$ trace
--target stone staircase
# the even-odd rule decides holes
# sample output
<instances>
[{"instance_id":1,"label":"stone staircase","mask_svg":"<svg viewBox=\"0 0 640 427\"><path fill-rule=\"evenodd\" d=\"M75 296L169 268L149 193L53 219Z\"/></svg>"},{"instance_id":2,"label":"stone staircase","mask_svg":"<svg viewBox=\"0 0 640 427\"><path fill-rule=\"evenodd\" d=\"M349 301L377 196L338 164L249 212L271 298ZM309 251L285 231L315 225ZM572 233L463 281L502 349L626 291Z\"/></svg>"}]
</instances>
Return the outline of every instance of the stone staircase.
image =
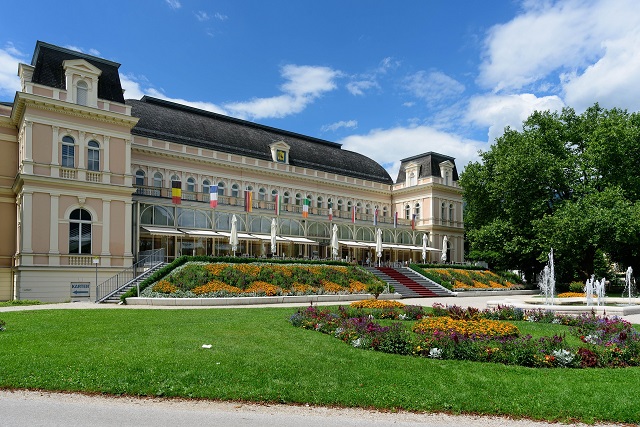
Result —
<instances>
[{"instance_id":1,"label":"stone staircase","mask_svg":"<svg viewBox=\"0 0 640 427\"><path fill-rule=\"evenodd\" d=\"M114 304L118 304L121 302L120 297L125 293L131 289L136 287L140 283L159 269L168 264L166 263L160 263L150 268L146 269L143 273L131 280L99 302L107 304L109 303Z\"/></svg>"},{"instance_id":2,"label":"stone staircase","mask_svg":"<svg viewBox=\"0 0 640 427\"><path fill-rule=\"evenodd\" d=\"M396 292L401 294L403 298L435 297L442 296L454 296L453 292L447 289L407 267L396 268L386 267L364 267L369 271L382 280L393 286Z\"/></svg>"}]
</instances>

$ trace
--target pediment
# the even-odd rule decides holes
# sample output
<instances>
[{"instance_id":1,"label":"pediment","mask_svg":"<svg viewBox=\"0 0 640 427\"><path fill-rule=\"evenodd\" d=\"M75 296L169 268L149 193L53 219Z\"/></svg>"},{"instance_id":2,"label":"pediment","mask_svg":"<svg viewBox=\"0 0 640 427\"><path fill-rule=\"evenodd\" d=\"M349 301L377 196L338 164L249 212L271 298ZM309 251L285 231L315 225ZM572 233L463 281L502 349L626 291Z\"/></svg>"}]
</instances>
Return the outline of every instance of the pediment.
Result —
<instances>
[{"instance_id":1,"label":"pediment","mask_svg":"<svg viewBox=\"0 0 640 427\"><path fill-rule=\"evenodd\" d=\"M74 60L69 60L63 61L63 68L66 70L73 70L80 73L89 74L97 76L100 76L102 72L100 69L94 66L87 61L83 59L76 59Z\"/></svg>"}]
</instances>

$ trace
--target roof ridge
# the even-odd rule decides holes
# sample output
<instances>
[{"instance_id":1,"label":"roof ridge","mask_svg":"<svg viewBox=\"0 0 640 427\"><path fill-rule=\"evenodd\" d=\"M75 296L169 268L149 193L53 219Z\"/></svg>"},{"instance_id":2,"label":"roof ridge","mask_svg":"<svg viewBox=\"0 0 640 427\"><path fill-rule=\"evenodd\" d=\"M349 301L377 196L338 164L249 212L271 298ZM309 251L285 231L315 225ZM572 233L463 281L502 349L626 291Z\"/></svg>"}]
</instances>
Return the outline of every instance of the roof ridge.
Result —
<instances>
[{"instance_id":1,"label":"roof ridge","mask_svg":"<svg viewBox=\"0 0 640 427\"><path fill-rule=\"evenodd\" d=\"M48 43L38 40L36 43L36 47L32 58L31 65L34 66L36 65L36 61L40 48L43 47L69 54L77 56L83 59L91 60L103 63L118 68L122 65L114 61L109 60L82 52Z\"/></svg>"}]
</instances>

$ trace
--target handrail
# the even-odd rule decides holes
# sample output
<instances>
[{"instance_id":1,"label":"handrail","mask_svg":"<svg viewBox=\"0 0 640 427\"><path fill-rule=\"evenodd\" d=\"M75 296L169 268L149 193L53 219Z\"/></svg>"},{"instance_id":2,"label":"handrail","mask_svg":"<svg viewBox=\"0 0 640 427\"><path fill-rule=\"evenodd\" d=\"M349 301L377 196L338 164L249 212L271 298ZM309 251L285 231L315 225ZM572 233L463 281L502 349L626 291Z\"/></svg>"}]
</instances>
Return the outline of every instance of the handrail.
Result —
<instances>
[{"instance_id":1,"label":"handrail","mask_svg":"<svg viewBox=\"0 0 640 427\"><path fill-rule=\"evenodd\" d=\"M139 261L100 284L96 286L96 303L100 303L130 283L139 276L148 270L164 262L165 258L165 248L153 250L144 251L139 254Z\"/></svg>"}]
</instances>

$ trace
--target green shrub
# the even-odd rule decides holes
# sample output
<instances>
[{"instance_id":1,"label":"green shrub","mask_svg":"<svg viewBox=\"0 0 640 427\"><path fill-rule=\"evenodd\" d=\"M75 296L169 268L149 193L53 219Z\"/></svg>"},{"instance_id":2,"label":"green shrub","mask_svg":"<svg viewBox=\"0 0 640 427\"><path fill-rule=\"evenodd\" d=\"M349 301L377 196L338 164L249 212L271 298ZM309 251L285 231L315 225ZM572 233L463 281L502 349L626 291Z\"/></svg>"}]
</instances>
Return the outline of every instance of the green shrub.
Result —
<instances>
[{"instance_id":1,"label":"green shrub","mask_svg":"<svg viewBox=\"0 0 640 427\"><path fill-rule=\"evenodd\" d=\"M575 293L583 292L585 284L579 281L574 281L569 284L569 288L570 292L577 292Z\"/></svg>"}]
</instances>

